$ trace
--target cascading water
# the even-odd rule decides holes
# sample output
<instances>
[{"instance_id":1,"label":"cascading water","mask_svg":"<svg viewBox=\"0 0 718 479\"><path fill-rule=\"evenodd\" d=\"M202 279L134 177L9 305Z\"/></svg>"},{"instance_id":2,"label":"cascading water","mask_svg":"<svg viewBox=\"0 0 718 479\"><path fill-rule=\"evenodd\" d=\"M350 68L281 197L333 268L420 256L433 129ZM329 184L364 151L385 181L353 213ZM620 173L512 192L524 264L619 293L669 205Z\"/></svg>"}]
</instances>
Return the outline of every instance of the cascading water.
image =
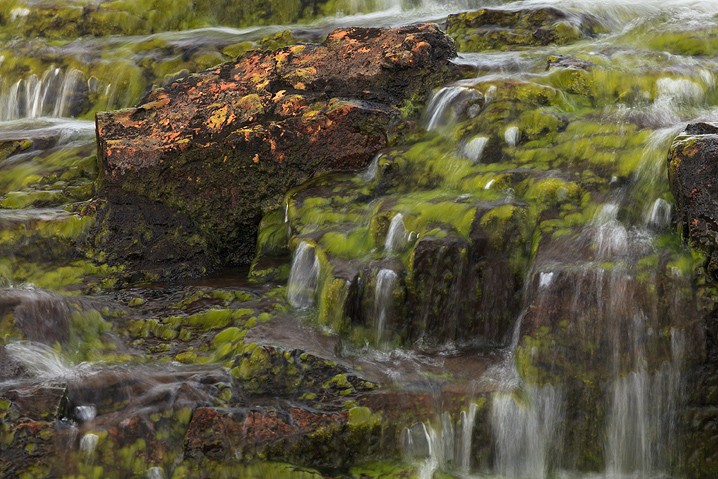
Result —
<instances>
[{"instance_id":1,"label":"cascading water","mask_svg":"<svg viewBox=\"0 0 718 479\"><path fill-rule=\"evenodd\" d=\"M40 77L32 75L26 79L19 80L4 89L0 88L0 122L25 118L52 117L66 117L71 116L74 102L76 97L82 94L82 86L86 86L86 81L84 75L81 71L73 69L64 71L56 67L51 67Z\"/></svg>"},{"instance_id":2,"label":"cascading water","mask_svg":"<svg viewBox=\"0 0 718 479\"><path fill-rule=\"evenodd\" d=\"M478 136L473 138L466 143L463 148L463 151L466 157L470 159L475 163L479 162L489 139L483 136Z\"/></svg>"},{"instance_id":3,"label":"cascading water","mask_svg":"<svg viewBox=\"0 0 718 479\"><path fill-rule=\"evenodd\" d=\"M532 386L524 387L520 393L523 397L515 397L513 392L497 393L492 402L491 419L495 437L496 455L493 469L502 476L523 479L542 479L548 477L551 470L551 461L555 459L553 448L560 442L563 421L562 406L563 400L560 392L550 385L539 388Z\"/></svg>"},{"instance_id":4,"label":"cascading water","mask_svg":"<svg viewBox=\"0 0 718 479\"><path fill-rule=\"evenodd\" d=\"M504 133L504 138L508 146L514 147L518 144L520 137L520 129L516 126L509 126Z\"/></svg>"},{"instance_id":5,"label":"cascading water","mask_svg":"<svg viewBox=\"0 0 718 479\"><path fill-rule=\"evenodd\" d=\"M391 317L393 306L393 292L395 283L397 279L397 274L392 270L384 268L377 273L374 300L374 316L376 324L375 331L376 344L380 347L386 344L387 336L387 322Z\"/></svg>"},{"instance_id":6,"label":"cascading water","mask_svg":"<svg viewBox=\"0 0 718 479\"><path fill-rule=\"evenodd\" d=\"M56 418L18 422L63 432L67 457L60 475L183 477L185 460L226 455L231 463L263 459L262 440L291 428L290 446L299 443L306 416L349 417L341 432L358 425L363 434L385 422L403 432L376 447L390 452L402 440L407 464L395 477L538 479L682 479L680 421L686 408L685 369L698 345L694 260L672 229L675 212L665 178L665 154L671 141L692 118L717 119L715 3L695 0L642 1L528 0L515 1L349 0L317 3L299 25L202 28L186 32L149 31L136 35L22 38L18 26L37 17L38 2L17 2L0 27L14 41L0 52L0 174L2 242L15 241L31 251L8 249L0 260L0 375L0 396L29 385L58 394ZM97 166L93 123L68 117L88 118L96 108L129 106L148 89L244 54L249 47L271 50L281 31L315 42L336 25L392 26L428 20L447 25L447 14L486 7L509 9L517 18L479 33L487 42L454 60L465 79L436 89L419 121L429 133L389 136L390 143L359 177L340 176L295 196L304 207L275 211L279 256L287 254L287 244L297 245L291 263L278 266L271 281L235 282L230 287L132 284L91 282L115 265L82 264L78 250L85 234L105 235L84 223L97 205L90 200ZM354 449L338 462L317 454L338 454L317 435L303 466L321 469L305 476L378 477L382 473L352 469ZM546 6L571 10L557 29L512 33L523 10ZM270 471L222 470L215 477L283 477ZM117 14L108 2L83 9L83 20ZM303 82L286 87L282 76L275 100L301 97ZM316 314L326 317L321 334L293 322ZM123 13L117 32L153 19ZM245 450L234 442L233 427L258 440ZM156 439L174 438L170 448L134 438L138 430ZM467 30L482 28L460 25L452 30L460 50ZM209 15L179 24L181 28L214 22ZM0 474L8 463L5 436L1 437ZM137 245L151 240L151 233L137 226ZM504 33L509 42L493 51L490 41ZM70 297L91 294L98 308ZM564 33L579 34L577 43L562 44ZM56 201L47 199L52 192L75 191ZM113 457L111 440L127 440ZM205 443L199 433L227 435ZM0 418L15 421L16 404ZM549 38L547 45L511 43ZM378 389L355 401L362 387ZM334 431L323 423L311 432ZM404 424L416 402L419 412ZM580 16L583 30L570 30ZM287 288L273 282L288 277Z\"/></svg>"},{"instance_id":7,"label":"cascading water","mask_svg":"<svg viewBox=\"0 0 718 479\"><path fill-rule=\"evenodd\" d=\"M402 251L406 244L407 238L407 233L404 225L403 216L401 213L397 213L392 219L385 239L384 248L388 254L396 254Z\"/></svg>"},{"instance_id":8,"label":"cascading water","mask_svg":"<svg viewBox=\"0 0 718 479\"><path fill-rule=\"evenodd\" d=\"M319 260L316 256L314 248L311 244L305 242L301 242L295 252L287 287L287 296L291 305L300 309L305 309L314 305L316 292L318 285L320 270L320 265Z\"/></svg>"}]
</instances>

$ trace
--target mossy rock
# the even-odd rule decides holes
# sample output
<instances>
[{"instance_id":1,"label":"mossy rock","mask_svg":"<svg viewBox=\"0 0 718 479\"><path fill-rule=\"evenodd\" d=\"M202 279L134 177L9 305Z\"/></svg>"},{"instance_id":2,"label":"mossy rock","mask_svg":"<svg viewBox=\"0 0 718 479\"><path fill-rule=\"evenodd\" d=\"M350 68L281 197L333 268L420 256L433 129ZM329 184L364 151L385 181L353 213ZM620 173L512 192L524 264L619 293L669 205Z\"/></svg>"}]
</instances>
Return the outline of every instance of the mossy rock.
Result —
<instances>
[{"instance_id":1,"label":"mossy rock","mask_svg":"<svg viewBox=\"0 0 718 479\"><path fill-rule=\"evenodd\" d=\"M549 7L515 10L483 9L475 11L449 15L447 19L447 33L455 40L459 51L511 50L516 48L568 44L585 38L600 29L598 22L589 16L581 15Z\"/></svg>"}]
</instances>

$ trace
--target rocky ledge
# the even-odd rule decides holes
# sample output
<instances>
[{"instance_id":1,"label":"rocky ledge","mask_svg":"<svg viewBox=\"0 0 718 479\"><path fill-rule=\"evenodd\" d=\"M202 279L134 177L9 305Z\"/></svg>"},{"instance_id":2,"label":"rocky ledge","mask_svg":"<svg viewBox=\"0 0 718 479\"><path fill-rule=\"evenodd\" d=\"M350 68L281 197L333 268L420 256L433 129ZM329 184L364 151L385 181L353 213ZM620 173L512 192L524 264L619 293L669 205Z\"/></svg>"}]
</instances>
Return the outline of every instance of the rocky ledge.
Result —
<instances>
[{"instance_id":1,"label":"rocky ledge","mask_svg":"<svg viewBox=\"0 0 718 479\"><path fill-rule=\"evenodd\" d=\"M688 371L688 401L682 418L685 432L683 439L686 445L688 470L689 477L709 477L718 474L718 452L714 446L718 437L715 430L718 419L718 325L718 309L716 305L718 278L718 161L718 123L696 122L688 125L683 133L674 139L668 154L668 175L672 192L675 200L677 225L684 238L695 250L696 256L704 255L704 263L696 279L697 295L704 314L701 323L705 330L705 341L695 347L703 353L703 359Z\"/></svg>"},{"instance_id":2,"label":"rocky ledge","mask_svg":"<svg viewBox=\"0 0 718 479\"><path fill-rule=\"evenodd\" d=\"M165 276L175 273L194 273L222 264L247 264L253 257L258 225L263 215L279 207L286 191L321 172L362 169L389 142L390 132L407 114L413 102L423 102L433 85L446 80L454 70L449 60L456 55L452 41L432 24L395 29L353 28L333 31L321 45L300 44L272 52L258 51L150 92L136 108L97 115L98 154L102 178L101 196L103 203L94 242L110 262L126 263Z\"/></svg>"}]
</instances>

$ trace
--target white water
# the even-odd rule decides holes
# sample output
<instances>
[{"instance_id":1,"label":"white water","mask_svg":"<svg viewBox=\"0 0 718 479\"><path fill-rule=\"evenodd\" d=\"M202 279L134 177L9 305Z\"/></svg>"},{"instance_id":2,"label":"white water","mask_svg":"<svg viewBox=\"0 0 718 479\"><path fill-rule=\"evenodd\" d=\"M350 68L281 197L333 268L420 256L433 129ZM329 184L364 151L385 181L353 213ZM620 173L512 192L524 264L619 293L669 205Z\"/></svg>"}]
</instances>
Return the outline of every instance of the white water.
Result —
<instances>
[{"instance_id":1,"label":"white water","mask_svg":"<svg viewBox=\"0 0 718 479\"><path fill-rule=\"evenodd\" d=\"M74 366L49 346L41 343L26 341L16 341L5 344L5 350L11 358L21 364L31 376L41 379L60 379L77 377L88 371L89 365L84 363Z\"/></svg>"},{"instance_id":2,"label":"white water","mask_svg":"<svg viewBox=\"0 0 718 479\"><path fill-rule=\"evenodd\" d=\"M478 408L475 402L471 402L467 411L462 410L460 423L461 425L460 450L458 451L457 466L458 470L464 474L468 474L471 470L471 451L474 429Z\"/></svg>"},{"instance_id":3,"label":"white water","mask_svg":"<svg viewBox=\"0 0 718 479\"><path fill-rule=\"evenodd\" d=\"M491 422L495 437L496 453L494 469L501 476L519 479L543 479L548 477L552 448L560 441L561 431L560 427L563 423L562 392L550 385L542 387L525 386L520 393L505 392L496 394L492 400Z\"/></svg>"},{"instance_id":4,"label":"white water","mask_svg":"<svg viewBox=\"0 0 718 479\"><path fill-rule=\"evenodd\" d=\"M514 147L519 143L521 133L518 127L514 125L507 127L504 133L504 138L508 146Z\"/></svg>"},{"instance_id":5,"label":"white water","mask_svg":"<svg viewBox=\"0 0 718 479\"><path fill-rule=\"evenodd\" d=\"M472 117L479 113L479 104L482 98L480 93L473 89L460 86L448 86L440 89L433 94L428 103L424 115L426 123L426 130L432 131L452 125L461 119L467 117Z\"/></svg>"},{"instance_id":6,"label":"white water","mask_svg":"<svg viewBox=\"0 0 718 479\"><path fill-rule=\"evenodd\" d=\"M80 445L80 449L83 453L87 461L91 460L95 453L96 448L99 442L99 436L93 433L87 433L81 438Z\"/></svg>"},{"instance_id":7,"label":"white water","mask_svg":"<svg viewBox=\"0 0 718 479\"><path fill-rule=\"evenodd\" d=\"M97 413L96 407L92 406L78 406L74 408L74 415L77 420L82 423L89 422L93 421L96 417Z\"/></svg>"},{"instance_id":8,"label":"white water","mask_svg":"<svg viewBox=\"0 0 718 479\"><path fill-rule=\"evenodd\" d=\"M306 309L312 307L315 303L320 271L320 264L313 246L306 242L301 242L295 251L287 287L287 296L290 304L296 308L301 309Z\"/></svg>"},{"instance_id":9,"label":"white water","mask_svg":"<svg viewBox=\"0 0 718 479\"><path fill-rule=\"evenodd\" d=\"M397 277L397 273L390 269L383 268L377 273L374 300L375 336L376 344L380 347L385 347L388 333L386 330L387 322L391 317L393 306L393 297L394 287Z\"/></svg>"},{"instance_id":10,"label":"white water","mask_svg":"<svg viewBox=\"0 0 718 479\"><path fill-rule=\"evenodd\" d=\"M373 159L367 167L366 169L360 176L363 181L368 182L374 181L377 177L379 160L382 155L378 153Z\"/></svg>"},{"instance_id":11,"label":"white water","mask_svg":"<svg viewBox=\"0 0 718 479\"><path fill-rule=\"evenodd\" d=\"M407 234L403 220L403 216L401 213L397 213L392 219L385 239L384 250L388 255L401 253L406 246L407 240Z\"/></svg>"},{"instance_id":12,"label":"white water","mask_svg":"<svg viewBox=\"0 0 718 479\"><path fill-rule=\"evenodd\" d=\"M627 372L617 370L615 380L610 384L607 406L609 413L606 426L606 470L602 477L622 477L641 478L660 474L664 467L661 456L670 442L674 405L680 399L675 386L680 383L679 368L673 363L667 363L650 373L645 366L645 357L638 353L632 356L632 369ZM534 389L527 385L524 391L499 394L492 405L492 423L498 435L496 472L515 477L546 477L552 446L559 442L563 395L552 386ZM593 260L629 260L633 240L640 240L642 232L620 216L624 198L611 198L594 220L590 232ZM471 449L470 434L464 425L474 422L469 409L469 415L462 411L460 450L458 457L457 435L451 420L444 414L436 429L421 425L428 450L420 477L430 477L442 467L452 468L452 461L461 472L472 469L471 459L464 452ZM656 14L668 7L677 19L685 18L676 9L687 6L697 15L718 13L716 2L645 0L634 2L611 0L600 2L577 0L566 2L552 1L514 2L518 5L554 3L560 6L570 5L615 21L625 19L640 23L641 15ZM662 78L655 83L655 100L645 109L655 123L674 129L674 123L682 119L676 112L677 108L694 107L702 102L710 86L709 77L700 73L702 80ZM7 103L0 103L0 117L6 112L16 118L52 115L67 116L68 99L59 102L49 86L55 80L44 77L20 81L8 87ZM307 308L314 304L320 266L310 245L301 243L295 255L288 290L290 301L296 308ZM613 272L589 266L585 274L588 283L597 290L607 292L596 296L606 300L600 305L611 318L620 318L619 305L632 300L626 292L630 271L619 268ZM472 115L472 110L452 103L471 89L449 87L440 91L430 105L428 119L429 130L436 130ZM75 367L45 351L28 352L26 364L37 363L39 368L30 370L39 377L56 378L74 374ZM644 206L643 227L664 228L670 226L670 207L664 199L648 195ZM400 213L391 222L397 221L395 233L387 235L385 249L389 254L403 251L407 237ZM561 273L547 270L539 273L539 288L551 292ZM629 317L638 338L651 332L641 314ZM484 146L477 143L463 151L474 161L480 161ZM509 146L517 146L520 132L509 135L509 127L503 137ZM381 7L393 11L402 10L399 1L385 2ZM354 0L343 14L359 11L363 2ZM493 100L497 89L493 86L484 93L486 103ZM423 1L421 8L437 7L437 2ZM585 288L576 293L576 305L580 304L579 296L590 292ZM654 163L659 169L664 167L665 157ZM517 327L514 344L518 343L520 331ZM680 337L680 332L672 331L672 338ZM379 16L366 15L367 22ZM640 350L641 344L634 342L634 349ZM64 88L57 88L62 99ZM18 360L25 353L12 355ZM525 65L517 60L512 65Z\"/></svg>"},{"instance_id":13,"label":"white water","mask_svg":"<svg viewBox=\"0 0 718 479\"><path fill-rule=\"evenodd\" d=\"M464 155L475 163L479 163L482 157L483 152L490 138L483 136L476 136L470 140L464 145L463 150Z\"/></svg>"},{"instance_id":14,"label":"white water","mask_svg":"<svg viewBox=\"0 0 718 479\"><path fill-rule=\"evenodd\" d=\"M446 471L456 468L464 473L469 471L472 435L476 417L477 408L474 403L470 403L467 411L462 411L456 426L449 412L444 412L437 416L434 420L416 424L403 431L403 446L406 460L417 464L417 477L421 479L432 479L437 471Z\"/></svg>"},{"instance_id":15,"label":"white water","mask_svg":"<svg viewBox=\"0 0 718 479\"><path fill-rule=\"evenodd\" d=\"M21 79L3 89L0 87L0 121L16 120L22 118L55 117L69 117L73 99L80 89L80 85L86 81L82 72L74 69L65 72L59 68L51 67L40 77L34 74L25 79Z\"/></svg>"}]
</instances>

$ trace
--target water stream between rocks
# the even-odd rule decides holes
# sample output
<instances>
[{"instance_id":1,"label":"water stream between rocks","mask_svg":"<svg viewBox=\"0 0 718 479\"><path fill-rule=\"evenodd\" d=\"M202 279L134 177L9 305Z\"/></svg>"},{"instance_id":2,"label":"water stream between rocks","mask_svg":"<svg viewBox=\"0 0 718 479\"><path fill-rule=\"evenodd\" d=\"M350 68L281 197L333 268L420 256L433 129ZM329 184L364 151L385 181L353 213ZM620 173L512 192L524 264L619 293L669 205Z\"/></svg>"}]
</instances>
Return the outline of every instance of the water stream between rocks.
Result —
<instances>
[{"instance_id":1,"label":"water stream between rocks","mask_svg":"<svg viewBox=\"0 0 718 479\"><path fill-rule=\"evenodd\" d=\"M676 229L665 159L672 141L692 120L718 121L718 4L710 1L672 0L373 1L363 0L316 2L311 15L305 1L223 2L226 10L161 2L97 2L0 0L0 474L4 477L251 477L590 479L708 478L717 472L718 449L688 427L687 412L696 402L690 374L705 358L703 256L687 248ZM261 221L254 263L179 281L136 275L83 242L95 225L96 189L103 179L97 162L94 113L134 106L149 88L163 86L257 48L272 50L299 42L320 42L333 28L397 26L434 21L456 41L461 79L436 87L426 104L406 105L408 122L363 171L320 176L292 189ZM137 244L148 241L138 229Z\"/></svg>"}]
</instances>

